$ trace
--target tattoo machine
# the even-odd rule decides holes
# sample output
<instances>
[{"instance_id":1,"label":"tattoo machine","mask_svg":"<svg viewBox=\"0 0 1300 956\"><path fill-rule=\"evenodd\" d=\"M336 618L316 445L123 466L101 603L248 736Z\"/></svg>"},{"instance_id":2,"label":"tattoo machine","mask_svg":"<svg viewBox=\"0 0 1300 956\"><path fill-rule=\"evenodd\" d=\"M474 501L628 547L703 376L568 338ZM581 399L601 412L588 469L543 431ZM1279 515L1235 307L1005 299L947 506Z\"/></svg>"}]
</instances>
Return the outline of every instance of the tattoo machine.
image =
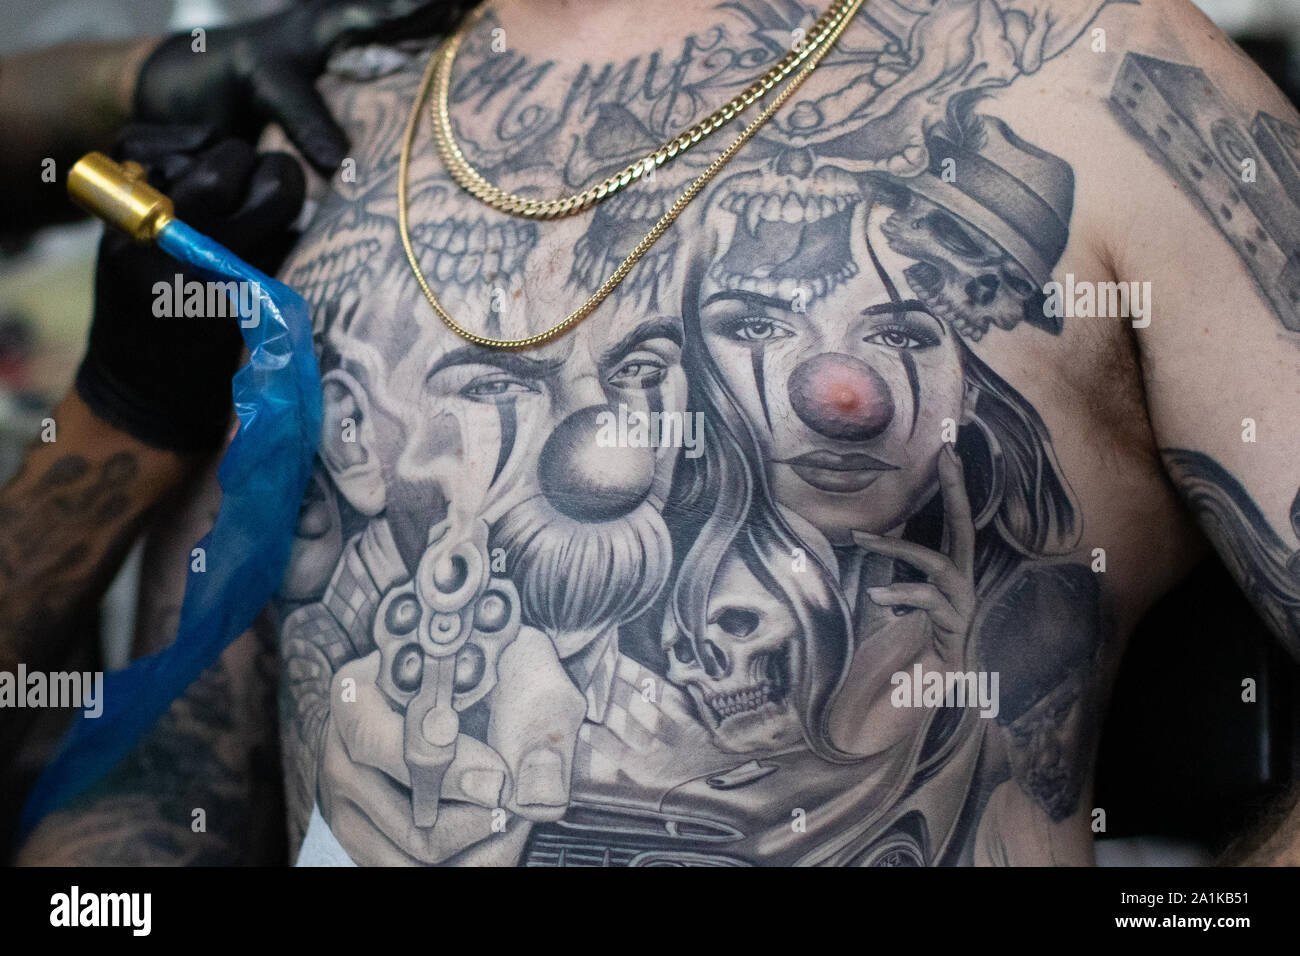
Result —
<instances>
[{"instance_id":1,"label":"tattoo machine","mask_svg":"<svg viewBox=\"0 0 1300 956\"><path fill-rule=\"evenodd\" d=\"M231 381L238 428L217 471L223 498L214 528L198 543L205 560L190 563L177 638L170 647L105 676L102 715L95 720L82 715L71 728L57 756L36 783L23 811L22 830L27 834L41 818L90 786L125 756L179 695L251 624L278 587L288 562L298 509L311 473L321 426L321 387L307 305L294 291L247 264L225 248L175 218L171 201L146 182L143 169L136 163L119 164L99 153L90 153L75 164L68 174L68 192L75 203L143 244L150 242L212 282L247 283L256 292L256 310L239 316L241 332L250 356Z\"/></svg>"}]
</instances>

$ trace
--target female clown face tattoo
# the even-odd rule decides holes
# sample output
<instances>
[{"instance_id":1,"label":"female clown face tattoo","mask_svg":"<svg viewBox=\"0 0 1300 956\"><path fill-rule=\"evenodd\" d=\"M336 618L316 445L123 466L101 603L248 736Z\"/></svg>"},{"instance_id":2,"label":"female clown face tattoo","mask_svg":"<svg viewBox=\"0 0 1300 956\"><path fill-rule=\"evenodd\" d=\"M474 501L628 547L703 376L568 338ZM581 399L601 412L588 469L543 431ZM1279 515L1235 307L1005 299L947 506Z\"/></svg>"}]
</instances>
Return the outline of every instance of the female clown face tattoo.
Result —
<instances>
[{"instance_id":1,"label":"female clown face tattoo","mask_svg":"<svg viewBox=\"0 0 1300 956\"><path fill-rule=\"evenodd\" d=\"M730 271L722 279L716 270L703 281L700 324L711 358L757 435L776 502L808 517L832 543L847 543L852 529L882 533L902 525L937 489L937 457L965 417L962 363L956 333L911 294L903 273L914 262L893 252L880 230L890 210L860 200L846 219L842 235L849 261L869 264L854 275L817 283L821 296L786 279L776 289ZM762 250L769 237L751 234L743 223L737 223L727 258L732 270L744 251L758 275L764 269ZM762 222L757 232L804 227Z\"/></svg>"}]
</instances>

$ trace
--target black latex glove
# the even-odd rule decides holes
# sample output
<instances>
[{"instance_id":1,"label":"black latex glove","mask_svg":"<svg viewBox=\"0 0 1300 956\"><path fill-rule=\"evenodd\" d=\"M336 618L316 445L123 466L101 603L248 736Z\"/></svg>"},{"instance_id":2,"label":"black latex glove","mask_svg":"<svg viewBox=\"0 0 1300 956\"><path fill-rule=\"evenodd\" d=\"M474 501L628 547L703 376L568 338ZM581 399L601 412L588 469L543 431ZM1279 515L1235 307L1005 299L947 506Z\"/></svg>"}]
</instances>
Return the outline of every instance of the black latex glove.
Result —
<instances>
[{"instance_id":1,"label":"black latex glove","mask_svg":"<svg viewBox=\"0 0 1300 956\"><path fill-rule=\"evenodd\" d=\"M101 419L155 447L187 454L215 450L227 435L232 407L231 380L241 355L242 339L236 317L155 317L155 283L173 285L178 272L184 282L201 278L155 247L138 245L116 230L107 230L100 246L95 285L96 300L87 353L75 379L79 395ZM285 153L256 154L250 145L235 139L216 140L213 130L195 127L127 127L115 153L116 159L139 161L148 171L149 182L172 198L177 218L221 243L262 271L272 275L295 239L289 228L301 209L306 187L302 168Z\"/></svg>"},{"instance_id":2,"label":"black latex glove","mask_svg":"<svg viewBox=\"0 0 1300 956\"><path fill-rule=\"evenodd\" d=\"M176 34L164 40L142 67L135 94L135 118L142 122L201 123L249 139L270 121L279 124L306 159L323 172L335 170L345 156L349 142L313 86L332 52L347 45L439 34L472 4L447 0L420 2L412 0L312 0L280 14L243 24L213 29L206 32L206 52L194 52L190 33Z\"/></svg>"}]
</instances>

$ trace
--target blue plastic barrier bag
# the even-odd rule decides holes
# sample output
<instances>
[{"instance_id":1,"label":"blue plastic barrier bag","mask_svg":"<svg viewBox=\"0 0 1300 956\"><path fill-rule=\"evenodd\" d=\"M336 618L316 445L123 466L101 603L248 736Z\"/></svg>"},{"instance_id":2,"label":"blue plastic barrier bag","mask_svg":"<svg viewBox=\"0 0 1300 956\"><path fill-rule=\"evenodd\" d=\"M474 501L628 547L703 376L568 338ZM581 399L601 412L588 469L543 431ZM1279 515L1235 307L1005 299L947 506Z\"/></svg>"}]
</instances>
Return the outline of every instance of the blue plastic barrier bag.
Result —
<instances>
[{"instance_id":1,"label":"blue plastic barrier bag","mask_svg":"<svg viewBox=\"0 0 1300 956\"><path fill-rule=\"evenodd\" d=\"M59 752L29 793L20 828L27 835L41 819L93 784L125 756L166 710L235 638L248 629L281 582L288 560L299 506L310 476L321 426L321 388L307 305L294 291L248 265L225 248L176 220L160 233L158 246L211 281L253 281L258 289L258 313L241 316L241 330L251 358L233 377L232 391L240 426L217 471L223 498L214 528L198 543L206 555L206 570L188 573L177 638L171 646L104 677L102 715L92 719L82 714L71 728Z\"/></svg>"}]
</instances>

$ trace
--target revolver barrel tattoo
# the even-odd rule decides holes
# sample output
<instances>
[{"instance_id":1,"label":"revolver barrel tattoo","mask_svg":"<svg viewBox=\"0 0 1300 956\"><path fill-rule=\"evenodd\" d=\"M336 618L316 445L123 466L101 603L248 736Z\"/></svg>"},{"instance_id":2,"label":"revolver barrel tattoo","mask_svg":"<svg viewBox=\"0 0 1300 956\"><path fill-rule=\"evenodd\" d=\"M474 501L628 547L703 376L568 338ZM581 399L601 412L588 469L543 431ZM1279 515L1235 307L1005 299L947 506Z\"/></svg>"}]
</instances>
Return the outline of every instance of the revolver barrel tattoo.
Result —
<instances>
[{"instance_id":1,"label":"revolver barrel tattoo","mask_svg":"<svg viewBox=\"0 0 1300 956\"><path fill-rule=\"evenodd\" d=\"M498 656L517 637L520 626L519 600L511 582L490 576L487 548L487 525L477 520L469 537L456 540L447 532L425 552L412 579L392 588L382 601L374 618L373 637L381 655L379 687L404 714L404 757L410 772L413 818L418 827L432 827L436 822L443 775L453 758L460 727L460 713L477 703L496 686Z\"/></svg>"}]
</instances>

